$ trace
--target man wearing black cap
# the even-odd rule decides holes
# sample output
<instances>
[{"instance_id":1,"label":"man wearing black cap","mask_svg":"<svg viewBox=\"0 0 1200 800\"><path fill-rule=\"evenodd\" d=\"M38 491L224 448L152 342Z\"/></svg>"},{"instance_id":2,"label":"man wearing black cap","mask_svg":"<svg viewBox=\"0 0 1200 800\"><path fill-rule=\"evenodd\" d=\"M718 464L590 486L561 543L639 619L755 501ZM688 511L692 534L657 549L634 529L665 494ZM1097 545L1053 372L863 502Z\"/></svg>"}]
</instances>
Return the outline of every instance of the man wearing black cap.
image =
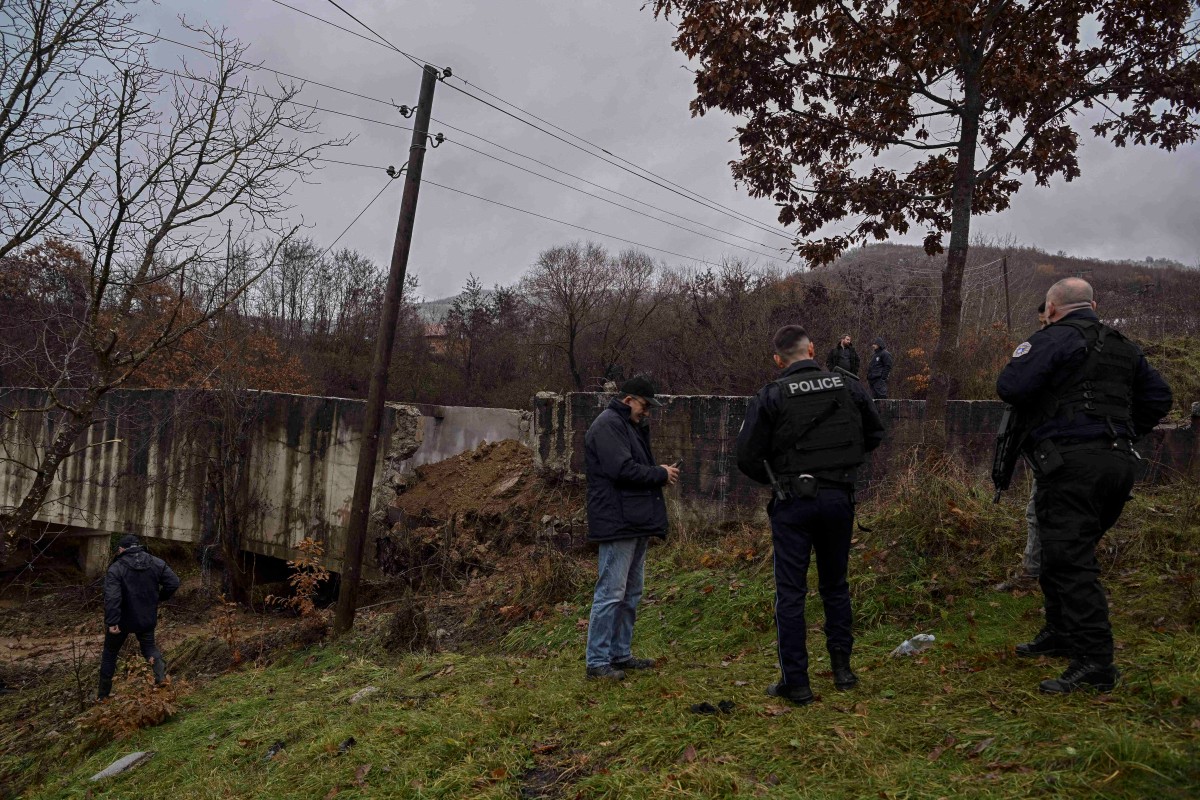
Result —
<instances>
[{"instance_id":1,"label":"man wearing black cap","mask_svg":"<svg viewBox=\"0 0 1200 800\"><path fill-rule=\"evenodd\" d=\"M163 560L149 554L135 535L125 535L119 540L117 554L108 568L104 582L105 636L97 697L101 701L110 695L119 652L130 632L136 636L143 656L151 663L156 683L162 683L165 678L166 665L155 643L158 603L169 599L180 586L179 578Z\"/></svg>"},{"instance_id":2,"label":"man wearing black cap","mask_svg":"<svg viewBox=\"0 0 1200 800\"><path fill-rule=\"evenodd\" d=\"M622 383L616 396L590 426L585 437L585 458L587 481L588 540L599 543L599 567L589 624L586 657L586 677L622 681L627 670L650 669L655 665L652 660L633 657L632 640L637 609L643 590L645 556L649 537L665 538L668 524L662 486L676 483L680 472L676 466L655 465L651 450L647 418L651 408L660 406L653 383L644 376L636 376Z\"/></svg>"},{"instance_id":3,"label":"man wearing black cap","mask_svg":"<svg viewBox=\"0 0 1200 800\"><path fill-rule=\"evenodd\" d=\"M854 516L854 487L858 468L883 439L883 426L874 405L859 382L838 372L822 370L814 359L814 347L803 327L787 324L773 338L774 362L783 372L751 399L736 445L738 467L746 476L775 489L767 508L772 530L780 681L769 686L766 693L803 705L815 700L809 684L805 612L808 570L812 553L816 553L819 592L824 606L826 643L836 689L852 689L859 681L849 665L853 642L851 606L847 570Z\"/></svg>"}]
</instances>

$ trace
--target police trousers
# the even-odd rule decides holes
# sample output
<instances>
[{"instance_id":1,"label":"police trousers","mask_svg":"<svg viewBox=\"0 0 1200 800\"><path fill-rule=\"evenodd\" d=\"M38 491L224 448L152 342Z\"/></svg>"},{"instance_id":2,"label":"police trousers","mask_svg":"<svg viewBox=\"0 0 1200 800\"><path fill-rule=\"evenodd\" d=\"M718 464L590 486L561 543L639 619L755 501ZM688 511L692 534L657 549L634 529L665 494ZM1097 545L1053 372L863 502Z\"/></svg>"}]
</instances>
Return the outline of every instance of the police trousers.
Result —
<instances>
[{"instance_id":1,"label":"police trousers","mask_svg":"<svg viewBox=\"0 0 1200 800\"><path fill-rule=\"evenodd\" d=\"M1038 474L1034 502L1042 550L1040 583L1045 599L1046 626L1062 636L1075 659L1111 665L1113 658L1113 641L1105 592L1100 582L1096 548L1103 535L1119 518L1135 481L1136 459L1130 452L1112 448L1107 441L1098 441L1095 449L1073 450L1062 454L1063 463L1048 474Z\"/></svg>"},{"instance_id":2,"label":"police trousers","mask_svg":"<svg viewBox=\"0 0 1200 800\"><path fill-rule=\"evenodd\" d=\"M775 614L778 639L778 656L782 682L786 687L808 685L808 656L806 644L805 604L807 592L807 575L812 553L816 555L819 593L824 607L826 643L829 651L841 651L849 655L853 647L852 616L847 570L854 514L850 491L846 489L822 487L814 498L793 497L783 500L773 499L768 507L772 530L776 592Z\"/></svg>"}]
</instances>

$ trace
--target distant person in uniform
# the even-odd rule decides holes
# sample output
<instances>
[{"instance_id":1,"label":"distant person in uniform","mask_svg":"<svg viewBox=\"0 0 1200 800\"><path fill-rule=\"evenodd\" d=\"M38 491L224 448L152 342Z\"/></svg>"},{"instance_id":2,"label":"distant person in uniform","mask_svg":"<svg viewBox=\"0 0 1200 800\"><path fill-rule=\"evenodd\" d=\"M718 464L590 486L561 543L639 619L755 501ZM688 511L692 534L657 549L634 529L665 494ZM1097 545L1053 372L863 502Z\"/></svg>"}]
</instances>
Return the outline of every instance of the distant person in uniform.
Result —
<instances>
[{"instance_id":1,"label":"distant person in uniform","mask_svg":"<svg viewBox=\"0 0 1200 800\"><path fill-rule=\"evenodd\" d=\"M652 381L637 375L621 384L617 395L591 425L585 436L585 461L587 484L588 541L599 543L599 566L589 623L586 656L586 677L596 679L623 680L628 670L653 669L654 660L633 656L632 641L637 610L643 591L645 558L649 537L666 537L668 522L662 487L679 480L678 466L656 465L651 451L648 418L651 408L661 406Z\"/></svg>"},{"instance_id":2,"label":"distant person in uniform","mask_svg":"<svg viewBox=\"0 0 1200 800\"><path fill-rule=\"evenodd\" d=\"M1026 510L1027 540L1022 560L1022 573L994 587L997 591L1007 591L1017 588L1029 588L1038 581L1041 569L1041 548L1036 511L1036 495L1037 487L1036 476L1031 481L1031 490ZM1044 329L1048 323L1045 316L1045 301L1037 307L1038 330Z\"/></svg>"},{"instance_id":3,"label":"distant person in uniform","mask_svg":"<svg viewBox=\"0 0 1200 800\"><path fill-rule=\"evenodd\" d=\"M165 561L148 553L136 535L125 535L119 540L117 554L108 568L104 581L104 605L106 630L101 661L97 699L102 700L110 695L120 649L131 632L137 638L142 654L151 664L157 685L165 680L166 664L155 642L158 604L170 598L179 588L181 582Z\"/></svg>"},{"instance_id":4,"label":"distant person in uniform","mask_svg":"<svg viewBox=\"0 0 1200 800\"><path fill-rule=\"evenodd\" d=\"M826 360L826 368L832 372L840 368L858 377L860 362L859 356L853 346L850 333L844 333L835 347L831 349Z\"/></svg>"},{"instance_id":5,"label":"distant person in uniform","mask_svg":"<svg viewBox=\"0 0 1200 800\"><path fill-rule=\"evenodd\" d=\"M891 352L887 350L885 341L882 337L877 337L872 345L873 353L867 374L867 381L874 399L888 399L888 380L894 365L894 359Z\"/></svg>"},{"instance_id":6,"label":"distant person in uniform","mask_svg":"<svg viewBox=\"0 0 1200 800\"><path fill-rule=\"evenodd\" d=\"M1042 692L1061 694L1083 689L1112 690L1121 677L1113 662L1113 638L1095 550L1102 536L1118 520L1135 481L1137 459L1131 441L1149 432L1168 412L1172 403L1171 389L1138 348L1117 331L1099 321L1091 285L1079 278L1066 278L1050 287L1044 308L1048 325L1018 346L996 382L999 396L1018 410L1031 430L1025 446L1037 481L1034 503L1042 558L1039 581L1045 598L1045 625L1032 641L1016 646L1020 656L1070 657L1070 664L1058 678L1041 682Z\"/></svg>"},{"instance_id":7,"label":"distant person in uniform","mask_svg":"<svg viewBox=\"0 0 1200 800\"><path fill-rule=\"evenodd\" d=\"M805 328L787 324L774 335L774 361L783 373L752 397L736 445L738 469L758 483L773 484L773 495L768 505L774 551L775 603L780 679L767 688L767 694L803 705L815 699L809 683L805 612L810 554L816 553L819 592L824 607L826 641L836 689L851 690L859 680L851 669L852 615L847 573L854 513L854 487L858 468L883 439L883 426L874 405L859 382L820 367Z\"/></svg>"}]
</instances>

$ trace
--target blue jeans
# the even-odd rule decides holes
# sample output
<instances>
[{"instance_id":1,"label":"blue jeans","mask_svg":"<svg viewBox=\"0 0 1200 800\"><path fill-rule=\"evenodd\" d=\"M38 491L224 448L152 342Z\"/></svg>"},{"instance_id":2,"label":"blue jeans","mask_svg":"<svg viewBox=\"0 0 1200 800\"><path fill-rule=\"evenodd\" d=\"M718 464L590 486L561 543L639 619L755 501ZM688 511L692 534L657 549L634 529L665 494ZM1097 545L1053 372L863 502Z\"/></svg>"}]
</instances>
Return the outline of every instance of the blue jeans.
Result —
<instances>
[{"instance_id":1,"label":"blue jeans","mask_svg":"<svg viewBox=\"0 0 1200 800\"><path fill-rule=\"evenodd\" d=\"M648 542L646 537L600 543L599 548L599 571L589 623L586 659L587 667L599 667L632 658L632 640L637 608L643 592L645 558Z\"/></svg>"}]
</instances>

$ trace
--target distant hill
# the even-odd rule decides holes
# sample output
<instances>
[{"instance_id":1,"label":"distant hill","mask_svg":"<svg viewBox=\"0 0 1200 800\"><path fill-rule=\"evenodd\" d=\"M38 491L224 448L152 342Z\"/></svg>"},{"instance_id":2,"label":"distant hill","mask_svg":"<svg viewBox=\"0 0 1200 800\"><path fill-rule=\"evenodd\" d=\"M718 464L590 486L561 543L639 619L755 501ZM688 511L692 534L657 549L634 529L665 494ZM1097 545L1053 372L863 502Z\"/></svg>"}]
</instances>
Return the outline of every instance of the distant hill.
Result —
<instances>
[{"instance_id":1,"label":"distant hill","mask_svg":"<svg viewBox=\"0 0 1200 800\"><path fill-rule=\"evenodd\" d=\"M453 304L463 293L458 294L443 298L416 303L415 308L419 316L424 322L438 324L442 323ZM490 290L484 290L483 294L488 297L494 293Z\"/></svg>"}]
</instances>

